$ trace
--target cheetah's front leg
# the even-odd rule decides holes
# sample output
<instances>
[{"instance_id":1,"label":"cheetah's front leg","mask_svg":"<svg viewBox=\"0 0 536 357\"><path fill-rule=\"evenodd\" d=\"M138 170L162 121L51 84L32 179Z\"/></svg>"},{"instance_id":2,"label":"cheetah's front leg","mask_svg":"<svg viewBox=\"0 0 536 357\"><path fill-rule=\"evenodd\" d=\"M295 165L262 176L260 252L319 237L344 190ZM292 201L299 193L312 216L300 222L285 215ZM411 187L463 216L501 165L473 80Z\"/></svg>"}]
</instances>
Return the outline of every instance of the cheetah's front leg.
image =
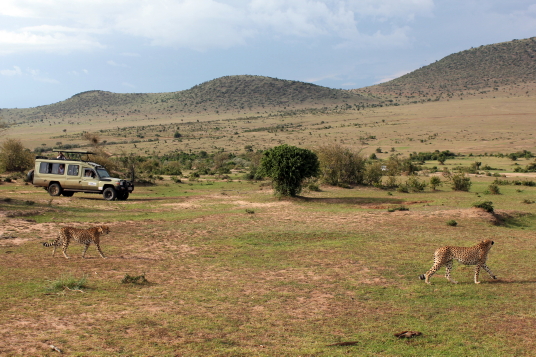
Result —
<instances>
[{"instance_id":1,"label":"cheetah's front leg","mask_svg":"<svg viewBox=\"0 0 536 357\"><path fill-rule=\"evenodd\" d=\"M483 264L482 267L487 273L488 271L488 273L493 279L497 279L497 278L492 272L490 268L485 264Z\"/></svg>"},{"instance_id":2,"label":"cheetah's front leg","mask_svg":"<svg viewBox=\"0 0 536 357\"><path fill-rule=\"evenodd\" d=\"M431 284L429 280L435 273L440 267L440 265L436 263L435 262L431 269L424 274L422 274L418 277L422 280L425 280L426 285L427 284Z\"/></svg>"},{"instance_id":3,"label":"cheetah's front leg","mask_svg":"<svg viewBox=\"0 0 536 357\"><path fill-rule=\"evenodd\" d=\"M95 244L99 253L102 258L106 258L106 257L102 251L99 244L97 243Z\"/></svg>"}]
</instances>

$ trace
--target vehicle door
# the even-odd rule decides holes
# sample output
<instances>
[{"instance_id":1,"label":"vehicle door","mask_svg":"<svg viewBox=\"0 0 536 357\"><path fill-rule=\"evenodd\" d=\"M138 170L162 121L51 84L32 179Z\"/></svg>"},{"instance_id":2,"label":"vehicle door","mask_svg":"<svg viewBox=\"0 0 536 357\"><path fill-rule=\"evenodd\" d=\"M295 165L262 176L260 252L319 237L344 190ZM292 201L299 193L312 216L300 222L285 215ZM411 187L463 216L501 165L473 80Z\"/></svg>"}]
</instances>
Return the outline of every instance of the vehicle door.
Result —
<instances>
[{"instance_id":1,"label":"vehicle door","mask_svg":"<svg viewBox=\"0 0 536 357\"><path fill-rule=\"evenodd\" d=\"M66 179L65 177L64 183L62 186L67 189L82 189L82 184L80 166L79 164L67 164Z\"/></svg>"},{"instance_id":2,"label":"vehicle door","mask_svg":"<svg viewBox=\"0 0 536 357\"><path fill-rule=\"evenodd\" d=\"M82 188L83 190L94 191L98 191L98 184L99 180L94 169L92 168L84 167L82 170Z\"/></svg>"}]
</instances>

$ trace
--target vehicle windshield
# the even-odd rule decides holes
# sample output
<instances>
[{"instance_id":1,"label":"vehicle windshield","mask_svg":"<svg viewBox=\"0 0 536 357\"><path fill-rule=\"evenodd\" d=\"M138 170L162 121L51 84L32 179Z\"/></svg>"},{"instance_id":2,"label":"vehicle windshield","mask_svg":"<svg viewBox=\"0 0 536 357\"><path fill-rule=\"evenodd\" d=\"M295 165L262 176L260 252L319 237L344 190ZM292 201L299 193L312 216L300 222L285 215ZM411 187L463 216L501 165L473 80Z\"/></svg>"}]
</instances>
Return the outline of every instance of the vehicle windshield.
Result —
<instances>
[{"instance_id":1,"label":"vehicle windshield","mask_svg":"<svg viewBox=\"0 0 536 357\"><path fill-rule=\"evenodd\" d=\"M107 169L101 168L97 168L96 170L100 178L106 178L111 177L107 171L105 170Z\"/></svg>"}]
</instances>

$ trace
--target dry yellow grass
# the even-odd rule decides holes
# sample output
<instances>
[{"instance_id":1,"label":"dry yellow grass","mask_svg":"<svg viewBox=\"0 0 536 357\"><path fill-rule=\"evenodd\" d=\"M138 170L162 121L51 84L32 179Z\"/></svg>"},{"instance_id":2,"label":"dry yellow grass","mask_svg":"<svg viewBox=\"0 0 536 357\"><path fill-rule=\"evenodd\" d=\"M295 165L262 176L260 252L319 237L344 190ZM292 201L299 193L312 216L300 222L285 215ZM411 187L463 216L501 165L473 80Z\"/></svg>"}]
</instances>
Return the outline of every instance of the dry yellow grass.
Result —
<instances>
[{"instance_id":1,"label":"dry yellow grass","mask_svg":"<svg viewBox=\"0 0 536 357\"><path fill-rule=\"evenodd\" d=\"M134 152L141 154L162 154L176 150L213 152L223 150L230 152L242 152L246 145L252 145L254 150L263 150L283 143L310 148L330 142L335 142L355 148L362 148L367 155L380 148L385 152L407 153L424 151L445 150L468 154L511 152L522 150L535 151L536 142L532 129L536 115L534 96L505 96L433 102L403 106L344 111L339 114L320 114L300 113L293 115L263 116L255 112L232 115L227 114L183 117L166 116L149 119L132 115L113 122L106 114L78 124L68 124L64 122L36 123L32 124L22 123L10 128L6 137L20 138L27 147L33 149L42 145L53 147L59 142L66 144L87 144L82 136L83 132L97 132L102 140L123 144L107 145L106 150L113 153ZM181 140L174 140L173 135L177 131L182 134Z\"/></svg>"}]
</instances>

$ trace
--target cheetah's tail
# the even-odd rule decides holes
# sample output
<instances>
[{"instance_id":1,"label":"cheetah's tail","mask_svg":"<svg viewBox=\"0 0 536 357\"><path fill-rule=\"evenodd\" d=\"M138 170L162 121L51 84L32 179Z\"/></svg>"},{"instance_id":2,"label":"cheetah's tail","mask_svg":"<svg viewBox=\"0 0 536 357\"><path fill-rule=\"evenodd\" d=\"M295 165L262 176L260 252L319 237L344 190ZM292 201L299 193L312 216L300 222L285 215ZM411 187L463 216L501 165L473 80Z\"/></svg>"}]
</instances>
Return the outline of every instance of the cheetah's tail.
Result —
<instances>
[{"instance_id":1,"label":"cheetah's tail","mask_svg":"<svg viewBox=\"0 0 536 357\"><path fill-rule=\"evenodd\" d=\"M426 275L423 274L419 275L420 280L425 280L425 276Z\"/></svg>"}]
</instances>

